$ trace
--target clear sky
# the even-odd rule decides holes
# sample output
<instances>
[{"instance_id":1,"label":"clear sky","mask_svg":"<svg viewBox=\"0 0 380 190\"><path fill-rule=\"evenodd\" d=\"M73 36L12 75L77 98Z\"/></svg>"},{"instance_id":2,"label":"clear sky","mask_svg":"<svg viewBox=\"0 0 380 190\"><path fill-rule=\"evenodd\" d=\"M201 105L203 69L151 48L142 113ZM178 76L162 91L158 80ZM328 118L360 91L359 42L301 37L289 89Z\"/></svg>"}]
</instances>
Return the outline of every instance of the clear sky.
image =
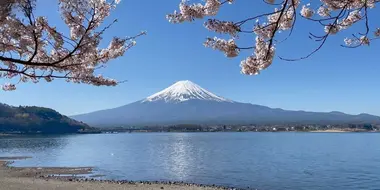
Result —
<instances>
[{"instance_id":1,"label":"clear sky","mask_svg":"<svg viewBox=\"0 0 380 190\"><path fill-rule=\"evenodd\" d=\"M120 20L104 35L104 42L108 42L112 36L131 36L142 30L148 31L148 35L142 37L137 40L137 46L127 52L125 56L111 62L108 67L100 71L104 75L121 80L129 81L116 87L98 87L68 83L57 80L51 83L42 82L38 84L21 84L16 91L8 92L0 91L1 102L13 105L35 105L53 108L64 114L71 115L120 106L142 99L166 87L179 80L190 80L218 95L237 101L293 110L322 111L341 111L352 114L365 113L380 115L379 86L380 82L379 43L373 43L370 48L348 49L339 46L347 34L332 37L323 49L311 58L306 60L295 62L287 62L276 59L271 67L258 76L247 76L240 74L239 62L250 54L249 50L236 59L227 59L222 53L203 47L202 43L206 37L213 37L215 34L206 30L202 25L203 21L175 25L167 22L165 15L178 8L179 0L169 0L159 1L155 0L143 1L123 0L110 17ZM308 31L322 31L322 29L312 25L305 25L301 22L290 40L278 47L277 55L292 57L303 56L318 45L307 39ZM264 4L256 1L239 0L236 4L223 8L222 13L218 18L227 18L231 20L238 21L259 12L264 13L267 8ZM60 28L65 29L59 16L56 2L49 0L38 0L38 14L48 15L49 23L55 23ZM253 36L241 37L242 42L248 46L253 45Z\"/></svg>"}]
</instances>

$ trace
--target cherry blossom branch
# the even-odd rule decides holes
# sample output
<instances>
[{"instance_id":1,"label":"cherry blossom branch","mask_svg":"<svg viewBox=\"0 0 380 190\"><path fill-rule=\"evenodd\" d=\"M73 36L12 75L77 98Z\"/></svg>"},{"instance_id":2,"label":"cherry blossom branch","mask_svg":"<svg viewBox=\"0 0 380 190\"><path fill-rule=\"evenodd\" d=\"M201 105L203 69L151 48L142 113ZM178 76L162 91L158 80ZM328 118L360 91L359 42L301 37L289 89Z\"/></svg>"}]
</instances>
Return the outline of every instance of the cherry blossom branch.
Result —
<instances>
[{"instance_id":1,"label":"cherry blossom branch","mask_svg":"<svg viewBox=\"0 0 380 190\"><path fill-rule=\"evenodd\" d=\"M283 42L288 40L292 34L298 21L296 12L299 12L302 18L308 21L319 23L324 30L323 35L318 35L310 32L308 37L318 43L318 47L305 56L298 58L290 59L280 56L279 59L290 61L302 60L310 57L320 50L331 35L337 34L341 31L348 29L360 22L364 22L365 32L344 40L347 47L357 47L370 44L370 42L380 37L380 28L372 29L369 19L369 11L373 11L380 0L320 0L321 4L317 6L310 5L315 1L308 0L304 1L296 0L262 0L267 5L276 6L273 12L255 15L236 22L221 20L214 18L209 19L203 24L207 29L217 33L226 34L230 36L230 40L221 39L216 37L212 38L207 38L204 45L223 52L228 57L237 57L242 50L253 49L253 54L241 62L242 73L249 75L255 75L272 64L276 46ZM212 0L205 0L205 4L196 3L192 4L188 1L181 1L179 11L167 15L168 22L177 23L190 22L196 19L202 19L206 17L215 17L220 11L221 5L226 5L226 1ZM242 48L238 45L239 36L245 34L254 35L255 39L254 47ZM248 26L253 20L257 21L253 24L253 30L242 29L243 25ZM281 32L288 32L288 36L281 40L277 34ZM232 0L227 3L229 4L236 2ZM372 30L374 37L370 37Z\"/></svg>"},{"instance_id":2,"label":"cherry blossom branch","mask_svg":"<svg viewBox=\"0 0 380 190\"><path fill-rule=\"evenodd\" d=\"M116 80L106 78L100 75L95 75L95 70L102 68L111 60L123 56L125 52L136 44L135 39L140 36L147 33L142 32L132 37L123 37L125 38L114 37L106 48L100 48L99 45L105 31L111 27L117 20L106 26L99 31L97 30L105 19L121 0L91 0L93 1L81 0L74 1L68 0L59 0L59 7L62 18L70 30L70 35L65 35L57 30L49 24L46 17L34 17L33 13L36 0L15 0L7 2L1 1L0 5L0 78L5 78L9 80L19 75L20 79L19 82L26 82L31 80L36 83L41 79L51 82L54 78L65 79L69 82L90 84L98 86L102 85L111 86L119 84ZM8 83L1 86L3 90L15 90L17 85ZM19 55L19 57L14 57L14 55Z\"/></svg>"}]
</instances>

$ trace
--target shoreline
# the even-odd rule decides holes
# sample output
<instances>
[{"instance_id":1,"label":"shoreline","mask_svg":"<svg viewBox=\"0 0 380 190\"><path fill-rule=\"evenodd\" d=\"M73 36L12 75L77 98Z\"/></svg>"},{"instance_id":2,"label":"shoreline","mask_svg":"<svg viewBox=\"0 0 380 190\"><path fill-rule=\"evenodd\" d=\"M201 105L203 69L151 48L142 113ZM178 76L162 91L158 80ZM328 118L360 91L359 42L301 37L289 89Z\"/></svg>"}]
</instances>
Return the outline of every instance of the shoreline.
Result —
<instances>
[{"instance_id":1,"label":"shoreline","mask_svg":"<svg viewBox=\"0 0 380 190\"><path fill-rule=\"evenodd\" d=\"M92 133L72 133L52 134L30 133L22 133L18 134L6 133L0 133L0 138L3 137L19 137L40 136L50 136L71 135L80 135L101 134L113 134L134 133L279 133L304 132L309 133L307 132L318 133L336 133L340 132L349 133L380 133L380 130L376 130L368 131L370 130L351 129L343 128L342 129L338 129L316 130L296 130L282 131L274 130L276 131L271 130L267 131L135 131L131 132L125 131L112 132L112 131L108 132Z\"/></svg>"},{"instance_id":2,"label":"shoreline","mask_svg":"<svg viewBox=\"0 0 380 190\"><path fill-rule=\"evenodd\" d=\"M380 131L373 131L357 130L350 130L334 129L329 129L327 130L320 130L310 131L308 132L323 133L379 133Z\"/></svg>"},{"instance_id":3,"label":"shoreline","mask_svg":"<svg viewBox=\"0 0 380 190\"><path fill-rule=\"evenodd\" d=\"M173 190L238 190L238 188L226 187L214 185L206 185L182 182L164 181L140 181L118 180L100 180L95 177L103 177L100 175L90 175L93 174L93 167L15 167L10 165L16 160L27 159L31 157L0 157L0 190L6 190L27 189L31 190L48 189L56 189L79 190L91 189L96 190L113 189L122 190L120 189L137 190L160 190L164 189ZM80 176L82 175L89 175L88 177Z\"/></svg>"},{"instance_id":4,"label":"shoreline","mask_svg":"<svg viewBox=\"0 0 380 190\"><path fill-rule=\"evenodd\" d=\"M338 130L314 130L316 131L311 131L309 132L316 133L352 133L357 131L352 131Z\"/></svg>"}]
</instances>

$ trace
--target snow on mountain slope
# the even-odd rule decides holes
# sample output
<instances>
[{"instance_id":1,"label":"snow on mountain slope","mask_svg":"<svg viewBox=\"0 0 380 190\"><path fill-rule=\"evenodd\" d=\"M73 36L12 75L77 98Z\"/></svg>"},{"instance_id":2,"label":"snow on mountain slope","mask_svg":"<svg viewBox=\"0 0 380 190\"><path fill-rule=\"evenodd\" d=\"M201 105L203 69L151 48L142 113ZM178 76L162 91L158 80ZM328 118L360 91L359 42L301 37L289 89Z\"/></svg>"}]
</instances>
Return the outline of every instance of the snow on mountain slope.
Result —
<instances>
[{"instance_id":1,"label":"snow on mountain slope","mask_svg":"<svg viewBox=\"0 0 380 190\"><path fill-rule=\"evenodd\" d=\"M234 102L232 101L216 95L204 89L198 85L192 82L187 80L182 80L184 81L179 81L175 83L169 87L161 91L150 96L143 100L141 101L144 102L165 101L166 102L182 102L190 100L205 100L209 101L226 102Z\"/></svg>"},{"instance_id":2,"label":"snow on mountain slope","mask_svg":"<svg viewBox=\"0 0 380 190\"><path fill-rule=\"evenodd\" d=\"M316 123L321 124L362 123L380 123L380 117L365 114L355 115L350 115L338 112L331 112L327 113L319 112L292 111L279 109L275 109L264 106L232 101L214 94L204 89L190 81L179 81L167 88L142 100L112 109L98 111L90 113L72 116L76 120L84 122L93 126L105 127L120 126L166 125L179 124L272 124L288 124L292 123L312 124Z\"/></svg>"}]
</instances>

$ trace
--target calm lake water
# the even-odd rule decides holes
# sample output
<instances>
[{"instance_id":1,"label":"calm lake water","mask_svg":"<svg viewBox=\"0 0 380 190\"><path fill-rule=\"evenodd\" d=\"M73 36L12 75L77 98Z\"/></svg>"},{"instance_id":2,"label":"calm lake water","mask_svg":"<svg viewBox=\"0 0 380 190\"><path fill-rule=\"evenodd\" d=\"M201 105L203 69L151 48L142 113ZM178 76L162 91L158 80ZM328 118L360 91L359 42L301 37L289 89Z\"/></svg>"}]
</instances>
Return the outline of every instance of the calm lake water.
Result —
<instances>
[{"instance_id":1,"label":"calm lake water","mask_svg":"<svg viewBox=\"0 0 380 190\"><path fill-rule=\"evenodd\" d=\"M184 181L197 183L225 185L244 188L248 186L262 190L282 190L286 189L299 190L380 190L380 134L370 133L129 133L124 134L104 134L37 137L0 137L0 156L30 156L34 158L16 162L15 166L92 166L96 167L96 173L103 174L112 179L145 180L163 180Z\"/></svg>"}]
</instances>

